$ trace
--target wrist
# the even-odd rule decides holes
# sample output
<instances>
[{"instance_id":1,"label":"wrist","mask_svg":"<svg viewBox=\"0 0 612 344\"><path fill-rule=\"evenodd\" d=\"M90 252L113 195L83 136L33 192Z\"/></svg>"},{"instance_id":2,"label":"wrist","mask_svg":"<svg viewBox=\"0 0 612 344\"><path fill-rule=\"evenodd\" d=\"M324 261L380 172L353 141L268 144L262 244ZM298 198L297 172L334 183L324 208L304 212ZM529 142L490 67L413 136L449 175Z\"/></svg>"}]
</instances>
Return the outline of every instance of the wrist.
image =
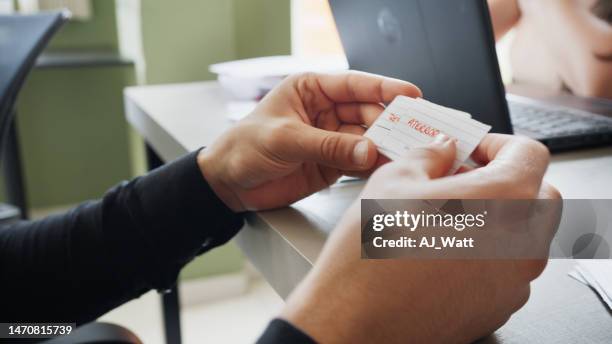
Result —
<instances>
[{"instance_id":1,"label":"wrist","mask_svg":"<svg viewBox=\"0 0 612 344\"><path fill-rule=\"evenodd\" d=\"M373 332L368 333L372 328L371 312L366 312L364 304L368 302L356 296L355 291L347 290L347 288L335 288L339 285L344 285L344 282L330 280L324 285L311 285L300 289L289 298L280 316L282 318L312 338L319 343L364 343L373 342ZM351 302L357 299L361 299L359 302ZM319 284L319 281L313 283Z\"/></svg>"},{"instance_id":2,"label":"wrist","mask_svg":"<svg viewBox=\"0 0 612 344\"><path fill-rule=\"evenodd\" d=\"M239 198L229 183L223 180L223 173L219 168L220 159L216 159L211 151L205 148L198 153L197 159L197 163L204 179L222 202L234 212L241 212L245 210Z\"/></svg>"},{"instance_id":3,"label":"wrist","mask_svg":"<svg viewBox=\"0 0 612 344\"><path fill-rule=\"evenodd\" d=\"M320 343L334 342L339 343L365 343L373 341L371 330L373 313L370 301L365 295L368 291L361 288L359 283L353 279L357 277L351 266L342 263L347 257L339 257L335 254L330 254L328 247L318 259L316 264L307 276L290 295L281 314L281 317ZM355 225L342 220L339 226L348 226ZM353 250L347 250L350 256L357 252ZM344 228L335 228L338 232Z\"/></svg>"}]
</instances>

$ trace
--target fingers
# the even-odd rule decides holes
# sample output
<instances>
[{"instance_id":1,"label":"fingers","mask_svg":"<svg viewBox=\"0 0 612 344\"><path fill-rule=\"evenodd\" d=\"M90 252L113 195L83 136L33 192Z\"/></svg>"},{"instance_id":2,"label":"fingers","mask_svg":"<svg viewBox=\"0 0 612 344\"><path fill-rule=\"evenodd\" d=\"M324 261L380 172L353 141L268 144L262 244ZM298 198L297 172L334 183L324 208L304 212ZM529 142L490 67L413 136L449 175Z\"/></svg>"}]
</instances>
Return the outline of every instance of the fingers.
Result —
<instances>
[{"instance_id":1,"label":"fingers","mask_svg":"<svg viewBox=\"0 0 612 344\"><path fill-rule=\"evenodd\" d=\"M361 72L352 71L347 73L337 74L306 74L298 78L313 78L310 82L315 81L317 85L326 97L333 102L340 103L356 102L369 103L387 103L393 100L396 96L401 95L412 97L417 97L422 96L421 91L414 85L408 82L400 80Z\"/></svg>"},{"instance_id":2,"label":"fingers","mask_svg":"<svg viewBox=\"0 0 612 344\"><path fill-rule=\"evenodd\" d=\"M343 123L359 125L363 125L370 127L376 120L384 110L384 108L381 104L373 103L342 103L336 105L336 117Z\"/></svg>"},{"instance_id":3,"label":"fingers","mask_svg":"<svg viewBox=\"0 0 612 344\"><path fill-rule=\"evenodd\" d=\"M431 144L426 147L412 149L405 155L396 161L391 163L392 168L397 168L402 172L414 176L422 176L431 179L438 178L447 175L454 162L456 155L456 143L446 135L440 133Z\"/></svg>"},{"instance_id":4,"label":"fingers","mask_svg":"<svg viewBox=\"0 0 612 344\"><path fill-rule=\"evenodd\" d=\"M363 136L367 130L363 127L358 125L348 124L342 124L337 130L338 132L351 134Z\"/></svg>"},{"instance_id":5,"label":"fingers","mask_svg":"<svg viewBox=\"0 0 612 344\"><path fill-rule=\"evenodd\" d=\"M477 147L472 156L475 161L483 165L487 165L492 162L499 163L510 163L514 164L519 168L522 166L530 166L541 169L544 172L549 162L549 151L544 145L534 140L519 136L496 134L488 134Z\"/></svg>"},{"instance_id":6,"label":"fingers","mask_svg":"<svg viewBox=\"0 0 612 344\"><path fill-rule=\"evenodd\" d=\"M327 166L350 171L361 171L370 169L375 164L378 155L374 143L370 140L359 135L339 132L328 131L304 125L298 131L293 133L298 137L289 138L286 152L292 159L319 163ZM293 141L298 144L288 144Z\"/></svg>"},{"instance_id":7,"label":"fingers","mask_svg":"<svg viewBox=\"0 0 612 344\"><path fill-rule=\"evenodd\" d=\"M561 220L563 205L561 194L555 187L543 181L537 199L534 204L533 214L537 214L534 218L533 222L534 244L539 242L542 252L539 256L548 257L551 242L557 231Z\"/></svg>"},{"instance_id":8,"label":"fingers","mask_svg":"<svg viewBox=\"0 0 612 344\"><path fill-rule=\"evenodd\" d=\"M472 156L475 161L486 166L470 170L464 170L459 173L449 177L440 179L428 186L428 193L433 198L488 199L533 199L538 197L543 178L549 162L549 154L547 149L541 144L535 141L517 136L494 134L490 134L485 137Z\"/></svg>"},{"instance_id":9,"label":"fingers","mask_svg":"<svg viewBox=\"0 0 612 344\"><path fill-rule=\"evenodd\" d=\"M487 134L476 148L472 155L472 159L478 163L485 165L491 161L495 159L501 149L512 140L513 136L509 135L493 134Z\"/></svg>"},{"instance_id":10,"label":"fingers","mask_svg":"<svg viewBox=\"0 0 612 344\"><path fill-rule=\"evenodd\" d=\"M473 172L460 174L466 178L475 178L506 185L506 187L514 185L514 191L522 191L515 195L525 198L533 198L537 196L544 175L549 164L550 154L547 148L539 142L524 137L498 134L490 134L485 137L472 156L475 161L486 166L474 170Z\"/></svg>"},{"instance_id":11,"label":"fingers","mask_svg":"<svg viewBox=\"0 0 612 344\"><path fill-rule=\"evenodd\" d=\"M341 171L342 175L364 179L369 177L377 170L384 165L390 162L390 160L386 157L381 154L378 154L378 157L376 161L372 167L366 170L358 171Z\"/></svg>"}]
</instances>

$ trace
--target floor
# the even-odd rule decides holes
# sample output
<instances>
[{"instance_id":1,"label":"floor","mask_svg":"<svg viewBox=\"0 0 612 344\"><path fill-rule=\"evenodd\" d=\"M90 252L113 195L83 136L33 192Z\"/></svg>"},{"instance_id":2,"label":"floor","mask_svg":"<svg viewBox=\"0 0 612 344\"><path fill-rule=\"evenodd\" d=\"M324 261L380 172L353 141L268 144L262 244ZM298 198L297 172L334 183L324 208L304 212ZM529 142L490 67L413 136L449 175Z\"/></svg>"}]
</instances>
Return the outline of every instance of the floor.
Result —
<instances>
[{"instance_id":1,"label":"floor","mask_svg":"<svg viewBox=\"0 0 612 344\"><path fill-rule=\"evenodd\" d=\"M267 283L261 278L255 278L250 284L245 293L213 302L208 302L182 307L181 313L183 344L208 343L253 343L264 330L268 322L278 314L283 305L283 301ZM115 323L130 329L146 344L165 344L161 317L159 295L154 292L149 292L138 299L130 302L102 317L100 321Z\"/></svg>"}]
</instances>

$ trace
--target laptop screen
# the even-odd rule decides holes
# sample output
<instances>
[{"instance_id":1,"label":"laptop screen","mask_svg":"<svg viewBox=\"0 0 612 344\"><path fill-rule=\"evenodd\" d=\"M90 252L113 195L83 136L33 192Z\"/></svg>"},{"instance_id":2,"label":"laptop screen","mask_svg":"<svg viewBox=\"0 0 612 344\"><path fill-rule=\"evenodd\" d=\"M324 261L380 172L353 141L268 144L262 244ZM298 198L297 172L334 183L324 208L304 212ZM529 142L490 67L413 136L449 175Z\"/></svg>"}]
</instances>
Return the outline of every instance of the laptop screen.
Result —
<instances>
[{"instance_id":1,"label":"laptop screen","mask_svg":"<svg viewBox=\"0 0 612 344\"><path fill-rule=\"evenodd\" d=\"M492 126L492 132L512 133L507 104L496 55L495 46L486 0L340 0L329 0L345 52L351 69L384 75L410 81L422 89L425 98L436 103L468 112L476 119Z\"/></svg>"}]
</instances>

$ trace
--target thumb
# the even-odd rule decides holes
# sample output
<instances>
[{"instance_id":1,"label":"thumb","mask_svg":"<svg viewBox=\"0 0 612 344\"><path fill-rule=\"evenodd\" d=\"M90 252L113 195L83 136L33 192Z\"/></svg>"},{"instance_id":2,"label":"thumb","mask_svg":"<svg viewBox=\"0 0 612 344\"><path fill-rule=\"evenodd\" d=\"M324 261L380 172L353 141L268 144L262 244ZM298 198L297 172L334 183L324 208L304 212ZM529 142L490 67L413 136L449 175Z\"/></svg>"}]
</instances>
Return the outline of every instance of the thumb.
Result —
<instances>
[{"instance_id":1,"label":"thumb","mask_svg":"<svg viewBox=\"0 0 612 344\"><path fill-rule=\"evenodd\" d=\"M392 163L397 164L397 168L401 169L412 175L421 175L430 179L438 178L447 175L453 165L456 155L456 145L455 140L450 138L444 134L439 134L430 144L424 147L411 149L399 159Z\"/></svg>"},{"instance_id":2,"label":"thumb","mask_svg":"<svg viewBox=\"0 0 612 344\"><path fill-rule=\"evenodd\" d=\"M360 135L336 132L324 130L308 126L304 126L299 132L297 139L298 144L296 149L291 153L297 158L344 170L354 171L370 169L375 164L377 157L377 152L374 143L370 140Z\"/></svg>"}]
</instances>

